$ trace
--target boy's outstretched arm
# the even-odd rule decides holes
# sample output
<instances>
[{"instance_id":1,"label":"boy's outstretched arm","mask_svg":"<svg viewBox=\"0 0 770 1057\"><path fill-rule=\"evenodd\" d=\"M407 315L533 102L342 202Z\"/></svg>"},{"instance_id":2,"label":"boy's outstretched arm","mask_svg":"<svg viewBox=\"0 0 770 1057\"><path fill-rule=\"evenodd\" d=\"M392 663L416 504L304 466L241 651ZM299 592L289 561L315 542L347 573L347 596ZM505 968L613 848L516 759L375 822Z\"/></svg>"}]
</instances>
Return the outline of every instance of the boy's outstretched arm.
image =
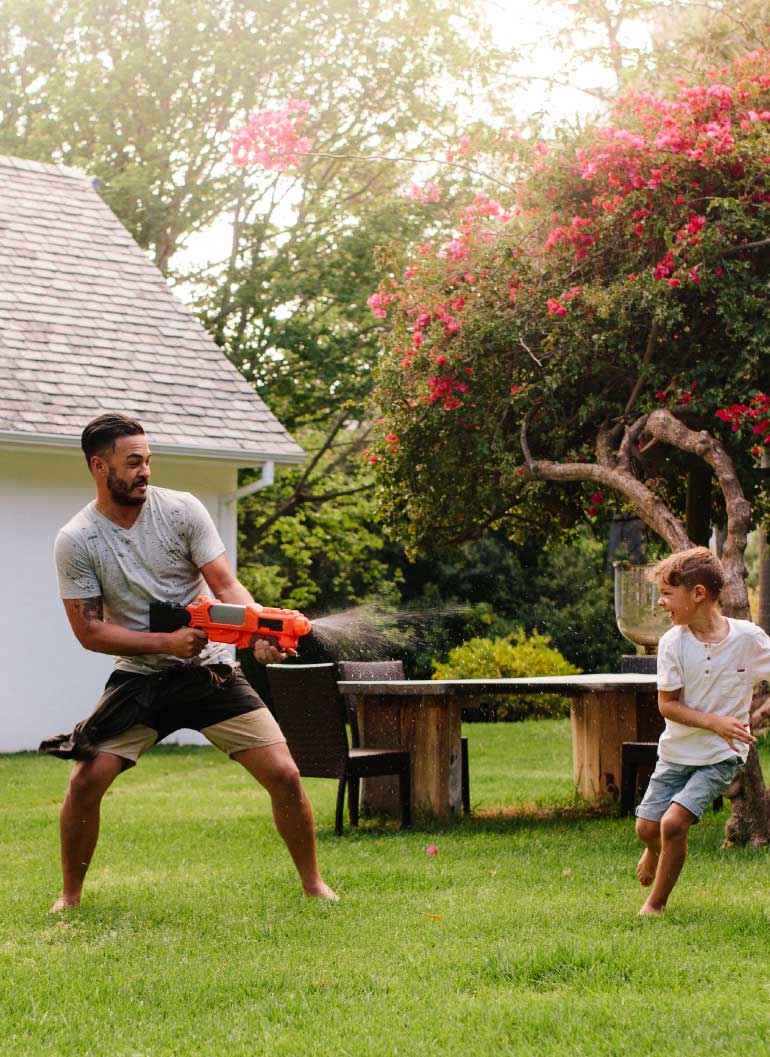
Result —
<instances>
[{"instance_id":1,"label":"boy's outstretched arm","mask_svg":"<svg viewBox=\"0 0 770 1057\"><path fill-rule=\"evenodd\" d=\"M755 743L756 739L750 732L748 724L742 723L734 717L719 715L693 709L685 705L680 696L682 690L672 691L662 691L658 692L658 707L664 718L684 725L708 730L723 738L734 752L739 753L736 741L750 745Z\"/></svg>"}]
</instances>

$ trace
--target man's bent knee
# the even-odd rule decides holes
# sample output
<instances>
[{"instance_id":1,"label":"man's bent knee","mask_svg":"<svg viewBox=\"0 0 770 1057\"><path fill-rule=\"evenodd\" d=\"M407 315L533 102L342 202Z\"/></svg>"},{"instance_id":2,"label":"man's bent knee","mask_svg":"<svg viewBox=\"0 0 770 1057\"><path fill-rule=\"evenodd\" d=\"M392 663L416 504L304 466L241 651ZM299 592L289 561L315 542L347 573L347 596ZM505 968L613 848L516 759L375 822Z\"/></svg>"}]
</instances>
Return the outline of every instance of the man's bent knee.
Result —
<instances>
[{"instance_id":1,"label":"man's bent knee","mask_svg":"<svg viewBox=\"0 0 770 1057\"><path fill-rule=\"evenodd\" d=\"M302 797L302 787L300 773L294 761L290 760L279 764L265 777L264 784L270 793L283 799L289 798L298 799Z\"/></svg>"},{"instance_id":2,"label":"man's bent knee","mask_svg":"<svg viewBox=\"0 0 770 1057\"><path fill-rule=\"evenodd\" d=\"M115 779L122 771L124 764L120 757L107 753L100 753L94 759L86 761L79 761L74 765L69 784L68 794L78 801L91 801L98 802Z\"/></svg>"},{"instance_id":3,"label":"man's bent knee","mask_svg":"<svg viewBox=\"0 0 770 1057\"><path fill-rule=\"evenodd\" d=\"M300 795L302 787L299 770L285 743L280 743L270 746L245 750L233 754L232 758L244 766L271 794Z\"/></svg>"}]
</instances>

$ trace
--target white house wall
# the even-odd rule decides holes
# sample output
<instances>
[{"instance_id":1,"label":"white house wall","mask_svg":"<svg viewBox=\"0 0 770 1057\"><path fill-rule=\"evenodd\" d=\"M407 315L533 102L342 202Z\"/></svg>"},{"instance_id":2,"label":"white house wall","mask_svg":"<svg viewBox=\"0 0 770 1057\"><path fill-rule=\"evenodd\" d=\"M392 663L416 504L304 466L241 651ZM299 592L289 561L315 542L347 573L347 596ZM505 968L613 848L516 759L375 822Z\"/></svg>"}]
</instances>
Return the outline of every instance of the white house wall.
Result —
<instances>
[{"instance_id":1,"label":"white house wall","mask_svg":"<svg viewBox=\"0 0 770 1057\"><path fill-rule=\"evenodd\" d=\"M0 752L35 749L44 737L66 731L91 711L113 664L109 657L83 650L72 634L58 594L52 552L57 529L94 496L92 480L79 451L48 452L0 450L0 583L2 587L2 633L0 637L2 680L0 687ZM231 559L235 562L236 522L233 505L223 506L221 497L237 488L237 468L230 462L175 460L168 456L153 457L153 484L193 492L205 504L217 523ZM199 741L198 734L183 739Z\"/></svg>"}]
</instances>

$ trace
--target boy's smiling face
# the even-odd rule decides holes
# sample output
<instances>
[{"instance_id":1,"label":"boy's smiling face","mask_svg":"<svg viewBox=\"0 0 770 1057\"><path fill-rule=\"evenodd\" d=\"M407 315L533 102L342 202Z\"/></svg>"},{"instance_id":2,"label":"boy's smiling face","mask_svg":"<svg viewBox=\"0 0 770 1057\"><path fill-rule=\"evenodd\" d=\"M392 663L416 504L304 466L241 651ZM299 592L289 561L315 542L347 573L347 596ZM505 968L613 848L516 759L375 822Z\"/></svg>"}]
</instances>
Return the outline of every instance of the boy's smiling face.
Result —
<instances>
[{"instance_id":1,"label":"boy's smiling face","mask_svg":"<svg viewBox=\"0 0 770 1057\"><path fill-rule=\"evenodd\" d=\"M689 624L701 604L708 596L707 589L700 584L690 588L682 584L673 585L659 577L657 584L660 596L658 603L668 614L673 624L680 625L685 625Z\"/></svg>"}]
</instances>

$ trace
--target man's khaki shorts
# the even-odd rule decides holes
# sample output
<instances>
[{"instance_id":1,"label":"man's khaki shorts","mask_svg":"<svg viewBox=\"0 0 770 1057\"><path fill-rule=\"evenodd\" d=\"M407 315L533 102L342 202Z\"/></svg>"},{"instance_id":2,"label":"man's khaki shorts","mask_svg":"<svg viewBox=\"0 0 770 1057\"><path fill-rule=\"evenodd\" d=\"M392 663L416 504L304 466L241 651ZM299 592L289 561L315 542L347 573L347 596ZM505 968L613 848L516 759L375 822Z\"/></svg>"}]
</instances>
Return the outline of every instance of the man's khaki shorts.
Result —
<instances>
[{"instance_id":1,"label":"man's khaki shorts","mask_svg":"<svg viewBox=\"0 0 770 1057\"><path fill-rule=\"evenodd\" d=\"M141 715L129 719L121 733L119 725L103 737L98 737L98 723L93 742L96 750L117 755L132 765L157 741L180 729L197 729L215 746L229 755L248 749L285 743L285 739L275 719L237 666L214 665L193 670L174 669L159 676L137 676L131 672L113 671L104 692L117 691L121 685L128 689L128 704L150 687L150 702Z\"/></svg>"},{"instance_id":2,"label":"man's khaki shorts","mask_svg":"<svg viewBox=\"0 0 770 1057\"><path fill-rule=\"evenodd\" d=\"M285 743L285 739L276 721L265 706L201 729L201 733L216 747L230 756L245 749L266 747L271 745ZM132 765L158 740L158 731L138 723L123 733L97 745L98 751L111 753L125 759Z\"/></svg>"}]
</instances>

